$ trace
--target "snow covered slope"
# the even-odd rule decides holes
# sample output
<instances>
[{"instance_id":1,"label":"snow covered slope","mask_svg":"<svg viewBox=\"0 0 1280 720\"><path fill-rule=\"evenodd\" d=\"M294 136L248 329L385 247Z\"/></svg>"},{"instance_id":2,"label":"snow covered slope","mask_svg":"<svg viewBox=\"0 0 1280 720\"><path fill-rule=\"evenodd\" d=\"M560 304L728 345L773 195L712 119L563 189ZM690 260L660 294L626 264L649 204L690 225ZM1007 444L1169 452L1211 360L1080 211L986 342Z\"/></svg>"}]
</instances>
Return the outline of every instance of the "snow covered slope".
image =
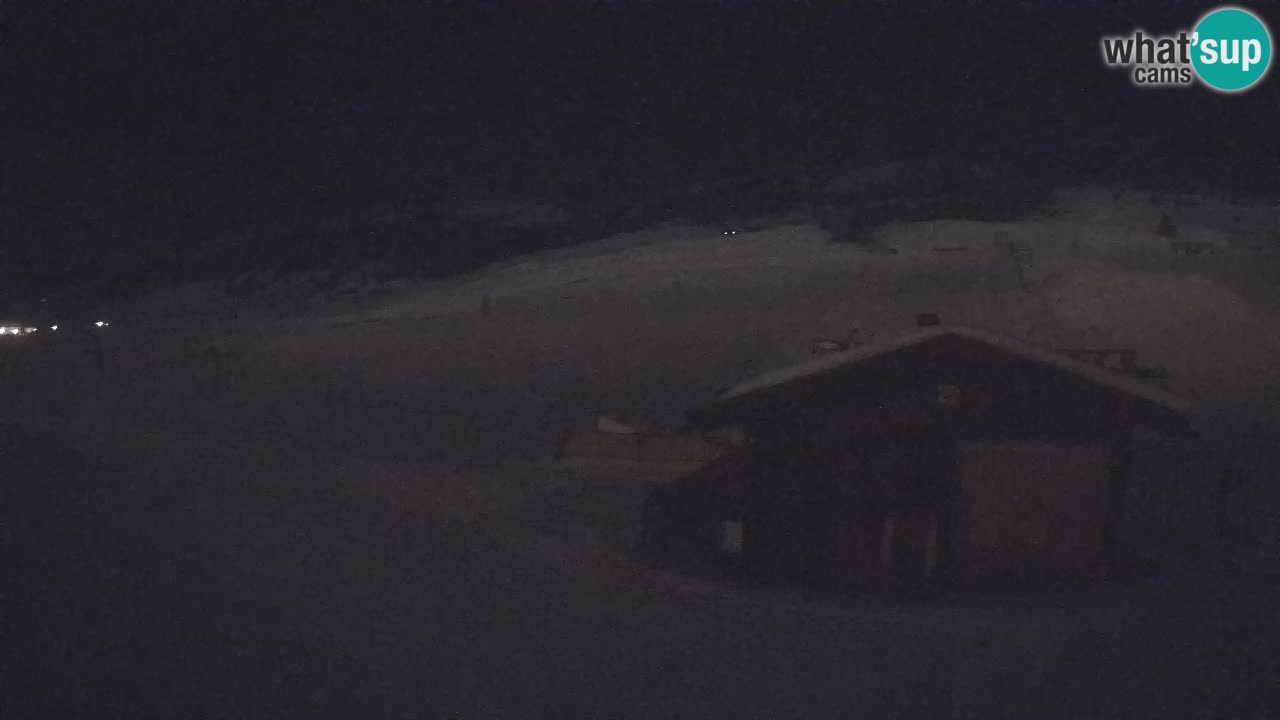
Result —
<instances>
[{"instance_id":1,"label":"snow covered slope","mask_svg":"<svg viewBox=\"0 0 1280 720\"><path fill-rule=\"evenodd\" d=\"M1168 368L1167 388L1187 396L1207 412L1238 420L1253 445L1264 446L1280 399L1280 326L1276 319L1280 255L1256 242L1280 208L1085 189L1064 191L1036 216L1018 222L935 221L878 227L874 247L834 242L819 228L792 224L724 235L724 228L664 225L594 243L517 258L454 279L412 287L361 286L349 294L275 290L231 302L210 287L181 290L118 310L105 369L99 373L75 343L10 357L5 390L11 404L44 413L94 413L116 421L367 455L443 459L544 457L567 425L587 427L603 412L655 427L680 423L682 410L751 375L810 357L815 338L845 338L853 327L868 341L912 331L916 312L937 312L946 321L1018 337L1047 346L1133 346L1141 363ZM1206 238L1222 251L1198 255L1179 255L1158 227L1167 214L1179 238ZM196 312L213 305L227 312Z\"/></svg>"}]
</instances>

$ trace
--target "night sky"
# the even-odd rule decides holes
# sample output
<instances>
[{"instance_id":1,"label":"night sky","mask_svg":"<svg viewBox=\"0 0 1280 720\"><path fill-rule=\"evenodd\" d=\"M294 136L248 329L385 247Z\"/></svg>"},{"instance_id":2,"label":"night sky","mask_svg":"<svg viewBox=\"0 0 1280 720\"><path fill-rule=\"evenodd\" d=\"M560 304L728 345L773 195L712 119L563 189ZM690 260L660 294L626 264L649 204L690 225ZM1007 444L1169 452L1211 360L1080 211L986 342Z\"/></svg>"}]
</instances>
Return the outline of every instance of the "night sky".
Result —
<instances>
[{"instance_id":1,"label":"night sky","mask_svg":"<svg viewBox=\"0 0 1280 720\"><path fill-rule=\"evenodd\" d=\"M228 0L206 3L0 0L0 273L9 291L96 269L109 272L159 255L296 225L326 213L405 202L428 202L475 190L510 192L565 204L602 195L619 197L726 176L802 171L940 154L1007 160L1046 176L1168 178L1270 194L1280 188L1280 85L1273 76L1244 96L1220 96L1202 89L1140 90L1101 64L1097 37L1143 27L1155 32L1186 28L1210 6L1196 3L1104 2L937 3L865 2L594 2L444 3ZM1280 15L1277 3L1252 3L1274 25Z\"/></svg>"}]
</instances>

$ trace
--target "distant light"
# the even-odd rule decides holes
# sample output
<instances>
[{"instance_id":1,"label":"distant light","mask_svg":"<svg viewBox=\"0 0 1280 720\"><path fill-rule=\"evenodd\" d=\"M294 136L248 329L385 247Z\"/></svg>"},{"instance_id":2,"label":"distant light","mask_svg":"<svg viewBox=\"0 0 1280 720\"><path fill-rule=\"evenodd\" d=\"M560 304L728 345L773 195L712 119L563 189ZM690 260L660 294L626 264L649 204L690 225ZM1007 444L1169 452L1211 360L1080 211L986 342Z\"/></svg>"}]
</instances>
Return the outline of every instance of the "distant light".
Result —
<instances>
[{"instance_id":1,"label":"distant light","mask_svg":"<svg viewBox=\"0 0 1280 720\"><path fill-rule=\"evenodd\" d=\"M94 324L98 327L103 327L107 325L107 323L103 321L98 321Z\"/></svg>"},{"instance_id":2,"label":"distant light","mask_svg":"<svg viewBox=\"0 0 1280 720\"><path fill-rule=\"evenodd\" d=\"M57 331L59 326L57 325L53 325L49 327L51 331Z\"/></svg>"}]
</instances>

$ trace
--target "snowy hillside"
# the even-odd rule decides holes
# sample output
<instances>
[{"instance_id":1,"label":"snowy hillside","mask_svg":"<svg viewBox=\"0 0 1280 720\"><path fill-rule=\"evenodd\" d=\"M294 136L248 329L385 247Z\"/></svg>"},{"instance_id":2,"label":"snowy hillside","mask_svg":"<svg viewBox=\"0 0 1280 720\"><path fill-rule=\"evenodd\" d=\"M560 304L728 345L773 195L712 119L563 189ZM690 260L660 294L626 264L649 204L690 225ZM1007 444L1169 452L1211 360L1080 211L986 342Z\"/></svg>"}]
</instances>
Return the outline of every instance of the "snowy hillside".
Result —
<instances>
[{"instance_id":1,"label":"snowy hillside","mask_svg":"<svg viewBox=\"0 0 1280 720\"><path fill-rule=\"evenodd\" d=\"M999 716L1009 704L1034 717L1165 716L1171 706L1199 716L1257 717L1275 673L1275 582L1252 576L1159 578L1076 591L921 606L831 605L652 570L618 549L636 523L642 496L664 476L647 468L603 471L542 463L567 427L591 428L602 413L630 425L676 426L685 409L754 374L811 357L816 339L881 339L912 330L916 312L1053 346L1127 347L1169 375L1161 384L1193 401L1205 442L1187 459L1172 455L1141 482L1162 491L1181 478L1238 461L1273 494L1280 465L1280 257L1266 239L1278 209L1206 201L1184 206L1099 190L1068 191L1034 217L1015 222L936 221L882 225L868 244L832 242L823 230L803 225L734 229L665 225L591 244L519 258L441 283L390 286L353 275L333 285L300 275L246 291L243 281L186 286L115 308L99 347L77 334L37 335L0 347L0 393L7 411L0 449L12 478L4 501L33 561L22 564L14 648L37 663L15 663L24 687L45 688L73 716L136 687L134 711L171 718L205 695L234 715L248 698L277 715L368 714L369 707L520 718L548 696L581 701L550 712L588 717L750 713L837 716L854 707L889 717ZM1167 528L1180 567L1189 567L1205 536ZM69 603L90 613L48 613ZM805 680L776 684L788 672Z\"/></svg>"},{"instance_id":2,"label":"snowy hillside","mask_svg":"<svg viewBox=\"0 0 1280 720\"><path fill-rule=\"evenodd\" d=\"M1275 229L1280 207L1083 188L1058 192L1057 201L1024 220L1011 222L937 221L881 225L870 244L832 242L828 233L806 224L743 229L665 224L588 244L515 258L457 278L432 283L387 285L355 274L319 292L312 277L299 276L233 296L224 283L177 288L117 309L106 370L96 374L78 348L17 359L14 394L44 411L105 413L137 424L194 429L264 442L339 449L358 454L442 459L543 457L567 426L589 426L600 413L654 426L678 425L683 409L752 374L808 358L816 338L844 338L854 328L867 341L911 330L916 312L937 312L946 321L1005 333L1053 347L1134 347L1140 362L1168 370L1167 387L1232 422L1209 423L1215 429L1242 427L1227 438L1263 453L1276 419L1256 409L1280 404L1280 339L1277 246L1259 242ZM1174 243L1195 241L1192 253Z\"/></svg>"}]
</instances>

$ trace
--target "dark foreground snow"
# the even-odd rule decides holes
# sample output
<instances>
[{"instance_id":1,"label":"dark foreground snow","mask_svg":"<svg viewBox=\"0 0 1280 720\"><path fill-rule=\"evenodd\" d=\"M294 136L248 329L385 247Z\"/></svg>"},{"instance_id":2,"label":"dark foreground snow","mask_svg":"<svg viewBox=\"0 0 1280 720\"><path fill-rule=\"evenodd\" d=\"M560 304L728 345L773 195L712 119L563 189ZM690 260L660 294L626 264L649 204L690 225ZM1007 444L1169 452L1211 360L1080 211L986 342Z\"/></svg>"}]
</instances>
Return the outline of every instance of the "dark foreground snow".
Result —
<instances>
[{"instance_id":1,"label":"dark foreground snow","mask_svg":"<svg viewBox=\"0 0 1280 720\"><path fill-rule=\"evenodd\" d=\"M1236 229L1240 208L1192 206L1176 217L1180 237L1227 241L1230 252L1181 259L1154 233L1162 208L1087 197L1044 220L1007 224L941 222L888 227L884 242L902 252L884 255L827 243L804 229L748 233L712 243L665 228L620 244L524 261L419 293L374 312L336 318L245 313L232 322L168 315L163 297L114 321L101 370L73 337L48 338L0 354L0 550L4 555L1 718L435 718L859 717L863 718L1271 718L1280 712L1280 589L1272 579L1183 575L1074 591L907 607L814 605L776 594L729 588L644 568L609 548L627 530L653 477L502 465L547 456L565 426L583 426L603 412L634 423L665 424L724 384L807 357L814 337L842 337L855 326L869 338L902 333L918 311L1055 346L1128 346L1169 371L1171 388L1203 406L1207 444L1274 469L1280 387L1275 254L1243 250L1252 227L1272 238L1273 214ZM1015 265L1002 242L1034 247L1033 259Z\"/></svg>"},{"instance_id":2,"label":"dark foreground snow","mask_svg":"<svg viewBox=\"0 0 1280 720\"><path fill-rule=\"evenodd\" d=\"M1255 579L1170 579L1087 590L916 607L806 605L777 595L721 587L636 566L607 547L646 485L634 478L499 466L465 469L436 465L383 463L259 448L195 435L141 434L121 429L24 421L2 423L4 566L6 717L589 718L721 717L998 718L1273 717L1280 702L1280 588Z\"/></svg>"}]
</instances>

